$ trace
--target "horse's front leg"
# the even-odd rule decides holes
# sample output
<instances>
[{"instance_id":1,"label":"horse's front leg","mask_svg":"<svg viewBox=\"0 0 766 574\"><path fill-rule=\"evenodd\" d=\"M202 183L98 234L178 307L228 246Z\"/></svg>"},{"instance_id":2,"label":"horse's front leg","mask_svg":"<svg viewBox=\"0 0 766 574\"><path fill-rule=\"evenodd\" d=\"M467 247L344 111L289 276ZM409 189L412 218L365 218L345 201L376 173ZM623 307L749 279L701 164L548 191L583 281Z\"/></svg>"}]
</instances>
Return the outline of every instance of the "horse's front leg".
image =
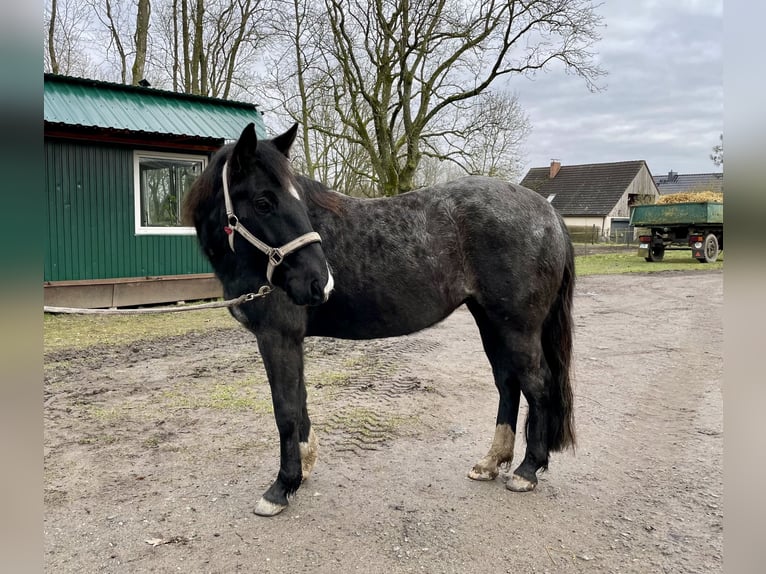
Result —
<instances>
[{"instance_id":1,"label":"horse's front leg","mask_svg":"<svg viewBox=\"0 0 766 574\"><path fill-rule=\"evenodd\" d=\"M308 475L316 459L316 440L311 429L306 406L306 391L303 375L303 353L302 338L274 332L265 334L259 333L257 339L270 384L275 417L280 439L280 468L277 478L255 506L254 512L259 515L266 516L276 515L288 506L288 497L297 491L304 477Z\"/></svg>"}]
</instances>

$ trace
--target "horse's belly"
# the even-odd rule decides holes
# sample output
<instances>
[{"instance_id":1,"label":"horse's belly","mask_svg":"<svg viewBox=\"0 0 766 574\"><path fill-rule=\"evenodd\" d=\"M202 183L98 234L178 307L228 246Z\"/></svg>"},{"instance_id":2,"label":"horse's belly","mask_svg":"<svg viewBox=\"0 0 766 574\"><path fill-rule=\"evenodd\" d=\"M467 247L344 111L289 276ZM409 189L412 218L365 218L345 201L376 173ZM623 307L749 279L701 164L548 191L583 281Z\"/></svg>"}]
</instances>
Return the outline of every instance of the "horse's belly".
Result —
<instances>
[{"instance_id":1,"label":"horse's belly","mask_svg":"<svg viewBox=\"0 0 766 574\"><path fill-rule=\"evenodd\" d=\"M323 336L350 339L367 339L399 336L413 333L431 326L442 320L452 313L462 302L444 302L427 306L407 304L394 304L382 306L370 302L364 303L359 302L354 305L333 304L329 302L312 310L309 318L307 336Z\"/></svg>"}]
</instances>

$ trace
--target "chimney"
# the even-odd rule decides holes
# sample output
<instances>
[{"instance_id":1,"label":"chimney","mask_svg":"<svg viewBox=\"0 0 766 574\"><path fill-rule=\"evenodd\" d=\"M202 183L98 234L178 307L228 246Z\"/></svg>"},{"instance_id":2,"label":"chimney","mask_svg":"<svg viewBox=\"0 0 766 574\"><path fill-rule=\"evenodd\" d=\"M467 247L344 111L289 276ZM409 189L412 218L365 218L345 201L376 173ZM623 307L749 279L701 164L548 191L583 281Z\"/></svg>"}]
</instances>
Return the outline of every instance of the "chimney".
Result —
<instances>
[{"instance_id":1,"label":"chimney","mask_svg":"<svg viewBox=\"0 0 766 574\"><path fill-rule=\"evenodd\" d=\"M551 179L555 178L555 177L559 171L561 166L560 160L556 159L552 159L551 162L550 166L549 179Z\"/></svg>"}]
</instances>

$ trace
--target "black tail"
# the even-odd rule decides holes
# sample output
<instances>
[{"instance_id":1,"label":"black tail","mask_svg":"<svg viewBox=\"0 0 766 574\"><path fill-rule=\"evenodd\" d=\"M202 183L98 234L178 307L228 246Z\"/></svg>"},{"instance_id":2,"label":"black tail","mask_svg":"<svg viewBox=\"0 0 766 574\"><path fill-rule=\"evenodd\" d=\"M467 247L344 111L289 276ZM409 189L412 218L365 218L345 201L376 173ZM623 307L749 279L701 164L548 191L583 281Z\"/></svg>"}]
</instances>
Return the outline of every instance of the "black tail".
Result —
<instances>
[{"instance_id":1,"label":"black tail","mask_svg":"<svg viewBox=\"0 0 766 574\"><path fill-rule=\"evenodd\" d=\"M547 444L550 451L558 451L570 447L574 449L576 441L575 437L573 403L573 393L570 375L572 356L573 330L572 304L575 278L574 248L567 234L568 253L563 276L556 299L543 326L542 343L545 358L550 371L550 378L545 381L549 389L549 403L547 437Z\"/></svg>"}]
</instances>

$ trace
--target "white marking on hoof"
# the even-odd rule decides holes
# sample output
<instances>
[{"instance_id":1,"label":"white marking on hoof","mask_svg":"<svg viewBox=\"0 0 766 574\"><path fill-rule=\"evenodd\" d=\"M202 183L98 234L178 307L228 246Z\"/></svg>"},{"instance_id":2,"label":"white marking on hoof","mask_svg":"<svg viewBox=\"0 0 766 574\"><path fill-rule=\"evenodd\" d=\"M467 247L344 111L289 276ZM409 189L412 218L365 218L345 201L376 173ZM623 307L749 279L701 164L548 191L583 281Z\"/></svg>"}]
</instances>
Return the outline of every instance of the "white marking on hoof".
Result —
<instances>
[{"instance_id":1,"label":"white marking on hoof","mask_svg":"<svg viewBox=\"0 0 766 574\"><path fill-rule=\"evenodd\" d=\"M318 440L312 427L309 433L308 441L299 443L302 471L302 482L308 479L318 458Z\"/></svg>"},{"instance_id":2,"label":"white marking on hoof","mask_svg":"<svg viewBox=\"0 0 766 574\"><path fill-rule=\"evenodd\" d=\"M495 469L494 471L490 470L492 469L480 468L478 464L474 466L468 474L468 477L473 480L482 481L489 481L494 480L497 476L499 472Z\"/></svg>"},{"instance_id":3,"label":"white marking on hoof","mask_svg":"<svg viewBox=\"0 0 766 574\"><path fill-rule=\"evenodd\" d=\"M473 480L488 481L493 480L497 477L499 473L498 469L500 465L509 465L513 458L513 454L515 439L515 434L507 423L496 426L495 433L492 444L489 451L486 456L476 463L467 476Z\"/></svg>"},{"instance_id":4,"label":"white marking on hoof","mask_svg":"<svg viewBox=\"0 0 766 574\"><path fill-rule=\"evenodd\" d=\"M284 510L288 506L273 503L269 501L262 497L258 502L255 507L253 511L256 515L263 516L274 516L278 514Z\"/></svg>"},{"instance_id":5,"label":"white marking on hoof","mask_svg":"<svg viewBox=\"0 0 766 574\"><path fill-rule=\"evenodd\" d=\"M513 474L510 480L506 484L506 488L512 491L517 492L528 492L534 490L536 486L537 482L532 482L518 475Z\"/></svg>"}]
</instances>

